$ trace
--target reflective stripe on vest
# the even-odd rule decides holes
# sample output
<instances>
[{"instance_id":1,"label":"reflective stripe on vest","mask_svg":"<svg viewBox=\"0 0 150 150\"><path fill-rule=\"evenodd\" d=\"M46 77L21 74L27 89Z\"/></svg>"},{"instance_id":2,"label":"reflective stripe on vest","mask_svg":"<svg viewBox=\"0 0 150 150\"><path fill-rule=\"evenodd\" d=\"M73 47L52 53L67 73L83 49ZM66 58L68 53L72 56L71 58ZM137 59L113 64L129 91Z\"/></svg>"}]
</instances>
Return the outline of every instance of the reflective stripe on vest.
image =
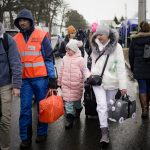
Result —
<instances>
[{"instance_id":1,"label":"reflective stripe on vest","mask_svg":"<svg viewBox=\"0 0 150 150\"><path fill-rule=\"evenodd\" d=\"M14 38L17 44L21 58L22 64L23 64L22 73L22 77L25 78L33 78L38 77L47 76L47 72L43 57L41 51L41 44L44 38L46 33L40 30L36 29L32 32L32 33L30 37L26 43L22 34L23 33L18 33Z\"/></svg>"},{"instance_id":2,"label":"reflective stripe on vest","mask_svg":"<svg viewBox=\"0 0 150 150\"><path fill-rule=\"evenodd\" d=\"M41 52L20 52L20 56L25 56L29 55L32 56L38 56L42 55Z\"/></svg>"},{"instance_id":3,"label":"reflective stripe on vest","mask_svg":"<svg viewBox=\"0 0 150 150\"><path fill-rule=\"evenodd\" d=\"M36 67L45 65L44 62L38 62L36 63L25 63L24 62L23 67Z\"/></svg>"}]
</instances>

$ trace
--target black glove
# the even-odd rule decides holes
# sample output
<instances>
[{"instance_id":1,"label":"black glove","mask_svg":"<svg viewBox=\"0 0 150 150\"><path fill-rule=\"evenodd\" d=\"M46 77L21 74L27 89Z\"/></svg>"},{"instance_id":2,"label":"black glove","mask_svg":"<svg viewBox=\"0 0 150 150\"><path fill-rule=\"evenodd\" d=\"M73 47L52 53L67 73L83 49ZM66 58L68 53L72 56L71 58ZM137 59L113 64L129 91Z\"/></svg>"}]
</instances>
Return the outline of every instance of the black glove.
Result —
<instances>
[{"instance_id":1,"label":"black glove","mask_svg":"<svg viewBox=\"0 0 150 150\"><path fill-rule=\"evenodd\" d=\"M52 89L57 89L58 88L57 83L57 79L55 78L49 78L49 88Z\"/></svg>"},{"instance_id":2,"label":"black glove","mask_svg":"<svg viewBox=\"0 0 150 150\"><path fill-rule=\"evenodd\" d=\"M120 99L121 97L121 92L118 88L118 90L115 96L115 99Z\"/></svg>"},{"instance_id":3,"label":"black glove","mask_svg":"<svg viewBox=\"0 0 150 150\"><path fill-rule=\"evenodd\" d=\"M56 85L58 86L56 87L61 89L61 86L60 85Z\"/></svg>"}]
</instances>

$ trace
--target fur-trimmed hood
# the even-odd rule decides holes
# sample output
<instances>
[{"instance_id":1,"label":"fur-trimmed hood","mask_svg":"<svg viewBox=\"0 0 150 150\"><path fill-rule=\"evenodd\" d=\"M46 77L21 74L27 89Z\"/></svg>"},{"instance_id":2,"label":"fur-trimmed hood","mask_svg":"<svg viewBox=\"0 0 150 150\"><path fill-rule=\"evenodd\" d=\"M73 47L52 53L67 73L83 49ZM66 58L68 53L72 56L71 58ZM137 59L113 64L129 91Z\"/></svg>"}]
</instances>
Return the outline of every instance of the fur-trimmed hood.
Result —
<instances>
[{"instance_id":1,"label":"fur-trimmed hood","mask_svg":"<svg viewBox=\"0 0 150 150\"><path fill-rule=\"evenodd\" d=\"M117 45L119 37L119 35L117 31L118 30L112 29L110 29L110 32L109 37L110 41L106 46L104 50L104 52L105 50L104 55L109 54L111 54L115 49ZM96 31L91 38L90 42L92 50L92 53L97 56L100 54L100 51L96 42L95 41L96 37L100 34L98 33L100 32Z\"/></svg>"},{"instance_id":2,"label":"fur-trimmed hood","mask_svg":"<svg viewBox=\"0 0 150 150\"><path fill-rule=\"evenodd\" d=\"M150 36L150 32L139 32L139 33L132 35L131 38L137 38L146 37Z\"/></svg>"}]
</instances>

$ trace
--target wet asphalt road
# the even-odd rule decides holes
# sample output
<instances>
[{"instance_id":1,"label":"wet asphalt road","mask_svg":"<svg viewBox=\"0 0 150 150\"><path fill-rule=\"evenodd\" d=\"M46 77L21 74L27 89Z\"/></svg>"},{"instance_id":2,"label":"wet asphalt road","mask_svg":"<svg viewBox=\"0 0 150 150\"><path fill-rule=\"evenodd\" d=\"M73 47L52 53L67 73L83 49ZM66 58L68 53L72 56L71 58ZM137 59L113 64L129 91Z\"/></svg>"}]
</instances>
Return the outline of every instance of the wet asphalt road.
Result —
<instances>
[{"instance_id":1,"label":"wet asphalt road","mask_svg":"<svg viewBox=\"0 0 150 150\"><path fill-rule=\"evenodd\" d=\"M106 147L102 148L99 142L100 138L100 134L99 123L98 118L86 118L86 117L83 109L80 119L74 121L74 127L70 130L65 131L64 124L64 118L63 116L58 120L56 122L49 125L48 136L47 142L43 144L35 144L36 130L36 114L35 103L33 106L33 129L32 148L28 150L150 150L150 120L142 121L140 115L141 115L141 111L137 94L137 82L131 81L129 77L128 82L128 94L135 98L137 102L137 111L135 119L129 119L125 121L121 124L111 122L109 123L110 129L110 144ZM12 121L11 126L12 124L11 133L11 150L19 150L20 139L19 136L19 124L18 119L19 121L20 99L18 98L14 98L12 106ZM56 65L59 69L61 59L56 59Z\"/></svg>"},{"instance_id":2,"label":"wet asphalt road","mask_svg":"<svg viewBox=\"0 0 150 150\"><path fill-rule=\"evenodd\" d=\"M110 127L110 138L111 140L109 146L105 147L106 148L101 148L101 145L99 144L100 134L99 123L98 118L89 118L87 119L84 113L84 110L82 111L80 119L75 121L73 129L69 130L66 131L64 127L64 117L62 117L54 123L53 123L49 125L48 138L46 143L42 144L37 144L35 143L36 131L36 114L35 103L33 106L33 133L32 150L99 150L103 149L108 150L150 150L150 122L149 120L145 121L142 121L140 116L141 112L141 110L139 106L139 101L137 97L137 86L136 82L130 81L129 77L128 84L128 93L137 100L137 111L136 118L134 119L129 119L125 121L121 124L111 122L109 123ZM11 141L12 141L11 146L11 150L18 150L20 142L18 126L19 112L19 106L20 100L15 98L14 98L12 106L12 120ZM58 62L60 61L59 59Z\"/></svg>"}]
</instances>

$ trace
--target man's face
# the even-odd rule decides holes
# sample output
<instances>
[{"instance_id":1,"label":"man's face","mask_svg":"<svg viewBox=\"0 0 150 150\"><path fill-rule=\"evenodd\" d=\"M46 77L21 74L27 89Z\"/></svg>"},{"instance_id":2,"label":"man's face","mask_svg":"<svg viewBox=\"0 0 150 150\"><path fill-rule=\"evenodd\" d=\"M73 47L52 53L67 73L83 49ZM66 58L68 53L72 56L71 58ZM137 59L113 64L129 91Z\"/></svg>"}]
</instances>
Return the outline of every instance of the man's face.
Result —
<instances>
[{"instance_id":1,"label":"man's face","mask_svg":"<svg viewBox=\"0 0 150 150\"><path fill-rule=\"evenodd\" d=\"M31 28L31 24L29 20L25 19L20 19L19 21L19 25L21 28L22 29L29 30Z\"/></svg>"}]
</instances>

